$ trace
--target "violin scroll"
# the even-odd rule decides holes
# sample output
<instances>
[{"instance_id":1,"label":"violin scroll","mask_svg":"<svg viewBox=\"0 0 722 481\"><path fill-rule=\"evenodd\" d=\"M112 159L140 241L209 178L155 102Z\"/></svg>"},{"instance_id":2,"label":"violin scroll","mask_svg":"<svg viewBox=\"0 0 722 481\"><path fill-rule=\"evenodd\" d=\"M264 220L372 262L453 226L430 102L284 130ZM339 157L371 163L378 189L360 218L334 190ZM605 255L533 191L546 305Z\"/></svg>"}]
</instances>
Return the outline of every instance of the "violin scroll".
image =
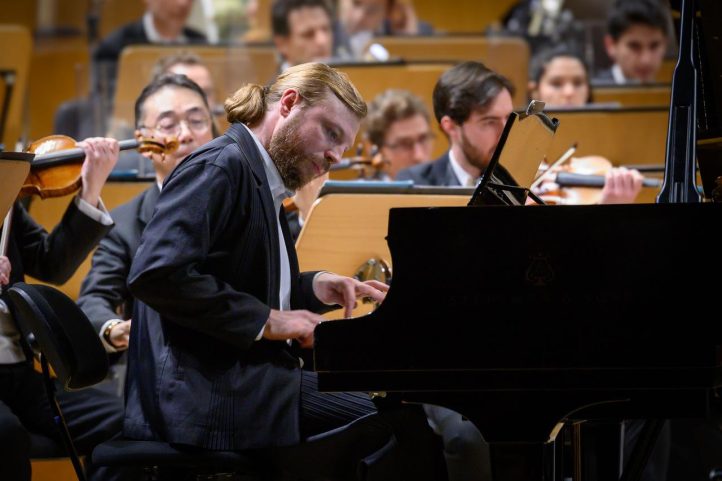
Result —
<instances>
[{"instance_id":1,"label":"violin scroll","mask_svg":"<svg viewBox=\"0 0 722 481\"><path fill-rule=\"evenodd\" d=\"M139 137L137 149L142 154L159 155L163 157L173 153L179 148L180 144L177 138L173 137L169 137L162 141L159 140L154 137Z\"/></svg>"}]
</instances>

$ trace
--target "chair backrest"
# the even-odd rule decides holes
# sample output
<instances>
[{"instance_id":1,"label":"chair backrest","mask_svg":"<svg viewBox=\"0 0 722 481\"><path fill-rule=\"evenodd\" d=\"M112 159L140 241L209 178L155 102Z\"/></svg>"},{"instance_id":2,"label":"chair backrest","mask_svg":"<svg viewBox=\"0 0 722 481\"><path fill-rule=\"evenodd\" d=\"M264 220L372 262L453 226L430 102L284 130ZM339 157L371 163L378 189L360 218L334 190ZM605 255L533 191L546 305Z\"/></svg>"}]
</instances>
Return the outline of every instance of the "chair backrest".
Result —
<instances>
[{"instance_id":1,"label":"chair backrest","mask_svg":"<svg viewBox=\"0 0 722 481\"><path fill-rule=\"evenodd\" d=\"M75 302L58 290L50 286L16 283L8 291L10 307L17 324L24 336L33 334L41 351L53 368L59 380L66 390L80 389L98 383L106 376L108 369L108 359L98 335L85 315Z\"/></svg>"}]
</instances>

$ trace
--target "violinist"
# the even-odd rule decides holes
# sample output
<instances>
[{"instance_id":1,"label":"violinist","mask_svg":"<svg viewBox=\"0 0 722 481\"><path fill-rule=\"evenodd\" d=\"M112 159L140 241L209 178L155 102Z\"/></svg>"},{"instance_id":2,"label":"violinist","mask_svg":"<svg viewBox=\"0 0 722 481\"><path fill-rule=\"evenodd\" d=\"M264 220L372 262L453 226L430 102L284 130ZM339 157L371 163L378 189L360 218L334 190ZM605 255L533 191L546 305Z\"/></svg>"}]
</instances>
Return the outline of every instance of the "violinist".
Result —
<instances>
[{"instance_id":1,"label":"violinist","mask_svg":"<svg viewBox=\"0 0 722 481\"><path fill-rule=\"evenodd\" d=\"M369 104L369 112L365 122L366 130L366 135L370 143L376 147L383 159L387 164L385 169L388 176L393 179L400 170L419 164L430 161L433 148L434 135L431 129L429 114L422 100L409 91L398 89L389 89L376 96Z\"/></svg>"},{"instance_id":2,"label":"violinist","mask_svg":"<svg viewBox=\"0 0 722 481\"><path fill-rule=\"evenodd\" d=\"M593 101L588 69L584 60L573 51L558 47L539 52L531 61L531 79L528 87L531 98L543 101L547 107L558 108L580 108ZM581 171L588 164L601 165L602 170L598 173L604 175L605 181L598 198L600 204L617 204L632 203L641 191L643 180L642 174L635 170L629 170L623 167L613 168L608 160L598 156L578 159ZM545 181L535 193L542 196L547 192L560 190L553 181ZM577 159L572 159L572 169L574 164Z\"/></svg>"},{"instance_id":3,"label":"violinist","mask_svg":"<svg viewBox=\"0 0 722 481\"><path fill-rule=\"evenodd\" d=\"M212 115L203 90L186 76L172 73L160 75L143 89L135 104L136 137L140 138L177 139L179 146L174 152L163 155L149 153L155 172L155 181L153 185L135 198L113 210L112 215L117 226L103 238L93 256L91 269L82 284L78 303L96 328L107 351L113 353L127 350L130 330L133 299L126 286L126 279L143 230L150 219L165 179L176 166L190 153L213 138L211 124ZM124 367L123 363L112 369L117 393L121 390Z\"/></svg>"},{"instance_id":4,"label":"violinist","mask_svg":"<svg viewBox=\"0 0 722 481\"><path fill-rule=\"evenodd\" d=\"M548 106L559 107L581 107L592 102L592 92L587 65L583 59L573 51L562 48L557 48L541 52L532 59L530 71L532 78L529 84L530 97L544 101ZM631 203L641 191L643 177L635 170L628 170L623 167L610 169L606 172L604 186L600 194L600 204L624 203ZM669 451L669 424L666 424L644 474L643 480L655 480L664 479ZM630 447L641 427L641 423L634 421L626 425L627 433L626 448ZM597 155L579 159L578 165L606 162L611 165L608 160ZM537 193L543 196L545 190L558 190L552 182L544 182ZM625 449L626 455L632 449Z\"/></svg>"},{"instance_id":5,"label":"violinist","mask_svg":"<svg viewBox=\"0 0 722 481\"><path fill-rule=\"evenodd\" d=\"M112 228L112 221L100 198L101 190L118 157L118 142L112 139L92 138L77 143L86 153L81 170L82 188L76 197L71 201L61 222L49 233L33 220L20 202L14 205L7 255L0 257L0 282L3 288L23 280L26 273L46 282L61 283L67 280L97 243ZM20 335L6 304L2 302L0 306L0 479L27 481L31 479L29 458L37 447L38 435L45 439L49 438L61 447L61 441L40 374L34 371L31 351ZM80 454L89 454L94 446L120 433L122 422L122 402L116 397L96 389L67 392L60 387L58 398L76 445ZM88 462L88 474L90 480L128 479L118 470L96 469Z\"/></svg>"}]
</instances>

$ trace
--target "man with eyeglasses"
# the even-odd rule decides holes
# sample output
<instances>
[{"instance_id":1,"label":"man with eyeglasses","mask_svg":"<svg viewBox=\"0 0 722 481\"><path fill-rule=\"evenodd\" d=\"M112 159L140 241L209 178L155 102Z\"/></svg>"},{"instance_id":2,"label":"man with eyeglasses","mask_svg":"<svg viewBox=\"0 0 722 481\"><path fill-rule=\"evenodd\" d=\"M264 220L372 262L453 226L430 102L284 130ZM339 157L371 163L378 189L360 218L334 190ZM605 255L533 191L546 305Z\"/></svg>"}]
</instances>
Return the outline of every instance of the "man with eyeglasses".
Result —
<instances>
[{"instance_id":1,"label":"man with eyeglasses","mask_svg":"<svg viewBox=\"0 0 722 481\"><path fill-rule=\"evenodd\" d=\"M370 102L368 115L366 121L366 136L371 144L378 150L384 160L388 162L386 173L393 180L400 170L430 161L433 147L434 135L431 129L428 112L424 104L419 98L409 91L397 89L390 89L381 93Z\"/></svg>"},{"instance_id":2,"label":"man with eyeglasses","mask_svg":"<svg viewBox=\"0 0 722 481\"><path fill-rule=\"evenodd\" d=\"M130 330L133 299L127 288L126 281L142 232L152 214L164 180L185 157L199 147L212 139L211 113L203 90L184 75L174 74L162 74L146 86L138 98L135 105L136 137L153 137L163 142L176 138L180 146L175 152L163 155L151 155L155 172L155 184L127 203L116 208L110 213L116 225L101 241L93 256L91 269L82 284L78 303L96 328L106 349L110 354L127 350ZM117 392L121 391L124 368L114 369L113 385Z\"/></svg>"}]
</instances>

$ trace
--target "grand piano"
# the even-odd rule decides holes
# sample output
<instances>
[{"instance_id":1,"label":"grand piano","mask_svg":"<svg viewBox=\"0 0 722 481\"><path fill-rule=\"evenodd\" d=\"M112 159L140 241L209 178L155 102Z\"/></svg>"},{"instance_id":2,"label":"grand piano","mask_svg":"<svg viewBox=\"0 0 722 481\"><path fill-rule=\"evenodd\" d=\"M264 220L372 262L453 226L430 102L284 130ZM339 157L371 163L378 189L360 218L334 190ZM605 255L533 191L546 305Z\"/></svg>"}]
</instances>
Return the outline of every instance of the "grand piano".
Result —
<instances>
[{"instance_id":1,"label":"grand piano","mask_svg":"<svg viewBox=\"0 0 722 481\"><path fill-rule=\"evenodd\" d=\"M709 417L722 383L722 327L718 315L722 268L719 241L722 230L722 204L699 203L695 181L695 118L699 118L701 137L719 138L720 62L699 63L698 53L715 46L700 39L713 39L711 22L703 36L700 19L694 19L695 7L707 19L721 18L718 2L684 0L681 6L680 59L674 81L664 189L657 204L621 206L504 206L391 209L387 239L394 265L392 286L384 302L371 315L320 324L315 331L314 361L321 391L370 391L385 403L410 402L438 404L454 409L474 422L491 445L495 481L552 479L554 460L542 446L555 437L560 423L581 420L663 419ZM648 422L639 443L639 451L621 479L638 479L660 422ZM708 123L694 114L699 101Z\"/></svg>"}]
</instances>

